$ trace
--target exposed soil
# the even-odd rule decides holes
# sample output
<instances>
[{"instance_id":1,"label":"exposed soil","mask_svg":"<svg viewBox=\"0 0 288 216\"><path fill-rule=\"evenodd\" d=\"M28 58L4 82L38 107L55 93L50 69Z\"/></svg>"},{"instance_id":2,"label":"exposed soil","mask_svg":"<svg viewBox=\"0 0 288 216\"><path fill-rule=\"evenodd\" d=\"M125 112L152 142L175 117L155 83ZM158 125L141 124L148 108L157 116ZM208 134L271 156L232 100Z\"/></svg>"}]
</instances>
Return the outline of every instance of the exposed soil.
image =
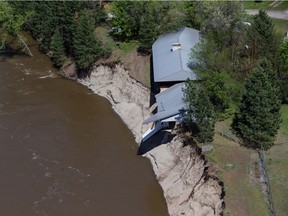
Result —
<instances>
[{"instance_id":1,"label":"exposed soil","mask_svg":"<svg viewBox=\"0 0 288 216\"><path fill-rule=\"evenodd\" d=\"M150 55L145 56L139 55L137 51L135 49L133 52L129 54L128 58L130 62L127 62L127 66L125 66L128 71L129 71L129 75L140 82L144 85L148 87L150 86L150 64L151 66L150 59Z\"/></svg>"},{"instance_id":2,"label":"exposed soil","mask_svg":"<svg viewBox=\"0 0 288 216\"><path fill-rule=\"evenodd\" d=\"M172 216L184 215L188 216L211 215L222 215L224 207L223 193L223 185L216 177L208 175L207 171L208 167L207 162L200 149L189 145L183 146L183 139L177 135L171 136L166 136L164 132L163 139L148 149L144 155L149 158L153 166L154 171L159 182L163 189L167 204L169 213ZM88 87L96 93L107 98L111 102L113 109L117 112L133 133L137 142L140 143L142 135L151 125L142 125L143 120L151 115L150 100L150 90L129 76L128 71L124 69L122 65L117 64L106 66L102 65L94 66L89 77L78 81ZM149 146L149 143L144 144Z\"/></svg>"},{"instance_id":3,"label":"exposed soil","mask_svg":"<svg viewBox=\"0 0 288 216\"><path fill-rule=\"evenodd\" d=\"M74 61L69 60L67 61L63 64L63 65L60 70L60 75L66 78L74 80L77 80L77 72L76 65Z\"/></svg>"}]
</instances>

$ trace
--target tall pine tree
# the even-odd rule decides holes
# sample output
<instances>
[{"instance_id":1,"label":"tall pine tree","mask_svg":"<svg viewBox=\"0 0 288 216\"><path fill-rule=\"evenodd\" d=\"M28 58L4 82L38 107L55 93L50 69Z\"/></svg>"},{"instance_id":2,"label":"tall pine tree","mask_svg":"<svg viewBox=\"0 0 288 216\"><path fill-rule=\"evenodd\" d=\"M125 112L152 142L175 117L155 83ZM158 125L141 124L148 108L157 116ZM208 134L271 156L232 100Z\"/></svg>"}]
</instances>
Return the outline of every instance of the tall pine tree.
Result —
<instances>
[{"instance_id":1,"label":"tall pine tree","mask_svg":"<svg viewBox=\"0 0 288 216\"><path fill-rule=\"evenodd\" d=\"M31 12L31 17L26 21L25 28L30 31L33 37L41 40L40 49L45 52L49 51L51 40L53 36L56 29L60 29L66 50L70 55L72 52L73 37L75 16L83 9L88 7L88 2L78 1L69 2L67 1L33 1L27 2L19 1L15 2L15 1L11 3L19 10L16 11L20 14L27 10Z\"/></svg>"},{"instance_id":2,"label":"tall pine tree","mask_svg":"<svg viewBox=\"0 0 288 216\"><path fill-rule=\"evenodd\" d=\"M280 47L280 51L281 61L282 61L280 65L281 67L279 75L280 81L280 86L282 97L282 102L287 104L288 102L288 41L286 38L286 41L285 39Z\"/></svg>"},{"instance_id":3,"label":"tall pine tree","mask_svg":"<svg viewBox=\"0 0 288 216\"><path fill-rule=\"evenodd\" d=\"M103 52L102 51L100 42L96 39L94 32L94 21L93 16L90 11L86 10L84 10L80 15L79 19L77 21L74 34L74 51L77 68L80 69L81 73L89 68L91 64L95 61L101 56Z\"/></svg>"},{"instance_id":4,"label":"tall pine tree","mask_svg":"<svg viewBox=\"0 0 288 216\"><path fill-rule=\"evenodd\" d=\"M266 12L260 9L259 13L254 16L253 19L252 23L247 33L247 44L249 48L249 54L252 59L257 61L259 59L263 57L266 57L273 63L277 54L279 43L275 34L274 25L272 22L272 19L268 16Z\"/></svg>"},{"instance_id":5,"label":"tall pine tree","mask_svg":"<svg viewBox=\"0 0 288 216\"><path fill-rule=\"evenodd\" d=\"M184 101L186 104L186 113L184 123L189 127L192 134L198 142L202 143L207 142L211 142L213 139L214 133L215 119L215 115L212 103L211 103L207 94L203 88L202 88L193 81L187 79L185 86L183 90L184 94Z\"/></svg>"},{"instance_id":6,"label":"tall pine tree","mask_svg":"<svg viewBox=\"0 0 288 216\"><path fill-rule=\"evenodd\" d=\"M56 67L61 67L63 65L65 58L65 54L64 41L61 35L59 30L56 30L55 34L54 35L51 40L50 47L51 52L52 50L52 59Z\"/></svg>"},{"instance_id":7,"label":"tall pine tree","mask_svg":"<svg viewBox=\"0 0 288 216\"><path fill-rule=\"evenodd\" d=\"M233 120L232 126L235 131L242 139L245 146L257 149L261 148L261 144L266 149L270 148L273 144L275 136L279 127L280 121L280 110L281 104L280 95L276 74L272 69L271 63L264 58L253 71L252 75L247 81L245 85L245 92L243 96L237 112Z\"/></svg>"},{"instance_id":8,"label":"tall pine tree","mask_svg":"<svg viewBox=\"0 0 288 216\"><path fill-rule=\"evenodd\" d=\"M139 50L144 53L147 52L147 53L151 52L151 50L152 44L159 35L160 33L159 28L157 31L157 25L159 25L159 21L157 18L157 14L161 14L156 12L156 8L157 4L161 4L157 2L146 2L143 4L143 8L145 11L145 16L142 16L140 20L139 40L140 44Z\"/></svg>"},{"instance_id":9,"label":"tall pine tree","mask_svg":"<svg viewBox=\"0 0 288 216\"><path fill-rule=\"evenodd\" d=\"M164 33L172 31L180 27L185 26L184 21L184 14L177 8L181 6L179 2L152 1L142 2L142 7L141 12L142 14L139 23L139 28L138 39L140 43L139 46L139 51L143 53L151 53L152 44L156 40L158 36Z\"/></svg>"}]
</instances>

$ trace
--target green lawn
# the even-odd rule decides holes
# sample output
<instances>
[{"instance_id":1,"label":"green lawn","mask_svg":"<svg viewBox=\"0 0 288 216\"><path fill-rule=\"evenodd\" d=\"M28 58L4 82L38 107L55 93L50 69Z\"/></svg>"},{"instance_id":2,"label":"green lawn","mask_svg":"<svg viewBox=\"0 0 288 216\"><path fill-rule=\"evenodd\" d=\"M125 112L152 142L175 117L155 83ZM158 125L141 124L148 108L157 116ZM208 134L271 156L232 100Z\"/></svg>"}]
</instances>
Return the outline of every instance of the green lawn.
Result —
<instances>
[{"instance_id":1,"label":"green lawn","mask_svg":"<svg viewBox=\"0 0 288 216\"><path fill-rule=\"evenodd\" d=\"M213 151L206 154L210 161L218 167L216 174L224 183L226 195L225 196L226 207L225 216L259 215L264 216L269 214L267 206L267 201L259 183L258 156L256 152L242 147L237 143L237 139L230 130L231 119L220 122L217 122L215 132L216 132L213 143L214 148ZM281 110L282 116L282 120L275 144L265 155L265 159L268 169L271 186L272 195L277 216L281 216L288 215L287 194L288 196L288 111L288 105L284 105Z\"/></svg>"},{"instance_id":2,"label":"green lawn","mask_svg":"<svg viewBox=\"0 0 288 216\"><path fill-rule=\"evenodd\" d=\"M250 1L243 1L244 3L244 8L247 9L255 9L272 10L287 10L288 8L288 1L283 1L279 4L270 5L274 2L272 1L264 1L260 2ZM280 2L279 0L278 2Z\"/></svg>"},{"instance_id":3,"label":"green lawn","mask_svg":"<svg viewBox=\"0 0 288 216\"><path fill-rule=\"evenodd\" d=\"M287 139L288 137L288 105L284 105L284 107L283 105L281 110L282 116L282 121L280 127L280 135L285 136Z\"/></svg>"},{"instance_id":4,"label":"green lawn","mask_svg":"<svg viewBox=\"0 0 288 216\"><path fill-rule=\"evenodd\" d=\"M129 70L130 76L143 84L148 87L150 87L150 56L141 56L137 51L139 45L138 41L134 40L126 42L116 41L112 38L109 34L108 26L96 27L95 33L101 41L106 49L111 50L112 52L109 58L105 59L101 59L99 63L105 63L109 62L118 61L122 62L125 68Z\"/></svg>"},{"instance_id":5,"label":"green lawn","mask_svg":"<svg viewBox=\"0 0 288 216\"><path fill-rule=\"evenodd\" d=\"M280 34L285 34L283 33L288 32L288 20L279 19L271 18L277 32L282 33ZM252 22L253 18L253 16L251 15L247 15L247 20L248 22Z\"/></svg>"},{"instance_id":6,"label":"green lawn","mask_svg":"<svg viewBox=\"0 0 288 216\"><path fill-rule=\"evenodd\" d=\"M280 4L277 6L269 9L274 10L287 10L288 8L288 1L284 0L286 1L282 1L281 4Z\"/></svg>"},{"instance_id":7,"label":"green lawn","mask_svg":"<svg viewBox=\"0 0 288 216\"><path fill-rule=\"evenodd\" d=\"M288 152L288 105L284 105L281 110L282 116L282 121L275 145L275 146L270 149L266 154L266 164L268 168L269 172L269 177L271 185L272 195L277 215L280 216L288 215L287 195L288 193L288 156L287 158Z\"/></svg>"},{"instance_id":8,"label":"green lawn","mask_svg":"<svg viewBox=\"0 0 288 216\"><path fill-rule=\"evenodd\" d=\"M243 1L244 3L244 8L247 9L267 9L269 6L273 1L264 1L260 2L250 1Z\"/></svg>"},{"instance_id":9,"label":"green lawn","mask_svg":"<svg viewBox=\"0 0 288 216\"><path fill-rule=\"evenodd\" d=\"M281 33L283 33L288 32L288 20L276 19L272 18L272 22L274 23L276 30L277 30Z\"/></svg>"},{"instance_id":10,"label":"green lawn","mask_svg":"<svg viewBox=\"0 0 288 216\"><path fill-rule=\"evenodd\" d=\"M136 41L122 42L118 42L114 41L112 37L109 36L109 34L108 27L104 27L98 27L96 30L96 34L98 38L100 38L101 41L107 49L108 49L119 52L119 57L131 52L137 48L138 46L138 42Z\"/></svg>"},{"instance_id":11,"label":"green lawn","mask_svg":"<svg viewBox=\"0 0 288 216\"><path fill-rule=\"evenodd\" d=\"M217 122L216 127L216 132L213 143L214 148L212 152L206 153L210 161L218 167L217 176L224 182L225 190L225 199L226 205L225 216L259 215L264 216L268 216L269 214L266 204L266 200L263 193L261 191L260 185L255 175L255 162L257 162L257 155L255 151L244 148L232 140L238 141L233 133L229 129L231 123L231 119L221 122Z\"/></svg>"}]
</instances>

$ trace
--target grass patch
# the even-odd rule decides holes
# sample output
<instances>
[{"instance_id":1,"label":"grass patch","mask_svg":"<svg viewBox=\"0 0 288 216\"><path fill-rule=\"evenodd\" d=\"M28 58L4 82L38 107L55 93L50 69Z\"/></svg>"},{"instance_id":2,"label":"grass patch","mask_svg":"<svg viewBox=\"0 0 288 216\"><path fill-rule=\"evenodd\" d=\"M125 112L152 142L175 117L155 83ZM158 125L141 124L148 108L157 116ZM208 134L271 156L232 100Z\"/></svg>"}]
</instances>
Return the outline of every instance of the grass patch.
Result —
<instances>
[{"instance_id":1,"label":"grass patch","mask_svg":"<svg viewBox=\"0 0 288 216\"><path fill-rule=\"evenodd\" d=\"M283 105L281 109L282 123L281 121L280 128L280 133L283 137L284 136L288 137L288 105Z\"/></svg>"},{"instance_id":2,"label":"grass patch","mask_svg":"<svg viewBox=\"0 0 288 216\"><path fill-rule=\"evenodd\" d=\"M250 1L245 1L243 2L244 4L244 8L247 9L265 9L269 8L269 5L274 1L264 1L260 2Z\"/></svg>"},{"instance_id":3,"label":"grass patch","mask_svg":"<svg viewBox=\"0 0 288 216\"><path fill-rule=\"evenodd\" d=\"M239 145L236 136L229 130L231 123L231 119L229 119L224 121L216 123L214 140L213 143L214 148L212 152L207 152L206 154L208 158L212 163L216 164L219 170L216 174L224 183L226 195L225 198L226 206L225 215L260 215L262 216L269 215L267 204L267 200L262 191L259 181L258 156L255 151L244 148ZM275 144L270 150L265 153L265 159L268 170L275 210L278 215L288 215L288 206L286 201L288 192L288 122L288 105L283 105L281 109L282 120Z\"/></svg>"},{"instance_id":4,"label":"grass patch","mask_svg":"<svg viewBox=\"0 0 288 216\"><path fill-rule=\"evenodd\" d=\"M124 52L125 54L129 53L138 48L138 42L136 41L132 41L128 42L117 42L117 45L120 51Z\"/></svg>"},{"instance_id":5,"label":"grass patch","mask_svg":"<svg viewBox=\"0 0 288 216\"><path fill-rule=\"evenodd\" d=\"M283 34L284 33L288 31L288 20L284 20L280 19L271 18L273 23L275 26L276 30Z\"/></svg>"},{"instance_id":6,"label":"grass patch","mask_svg":"<svg viewBox=\"0 0 288 216\"><path fill-rule=\"evenodd\" d=\"M287 143L282 145L277 145L270 150L270 151L266 153L266 162L268 169L271 188L273 200L274 200L274 206L277 213L277 215L288 215L288 206L285 200L287 200L288 186L288 161L287 157L288 149L288 145Z\"/></svg>"},{"instance_id":7,"label":"grass patch","mask_svg":"<svg viewBox=\"0 0 288 216\"><path fill-rule=\"evenodd\" d=\"M280 127L276 141L275 146L270 149L266 154L266 163L269 173L269 177L271 186L272 196L274 201L274 205L277 215L288 215L288 206L286 201L288 192L288 156L287 158L288 150L288 105L283 105L281 109L282 123L281 121Z\"/></svg>"},{"instance_id":8,"label":"grass patch","mask_svg":"<svg viewBox=\"0 0 288 216\"><path fill-rule=\"evenodd\" d=\"M287 10L288 8L288 2L286 0L284 1L283 1L279 4L274 7L270 7L270 10Z\"/></svg>"},{"instance_id":9,"label":"grass patch","mask_svg":"<svg viewBox=\"0 0 288 216\"><path fill-rule=\"evenodd\" d=\"M138 42L136 41L122 42L114 41L112 37L109 34L109 32L108 27L104 26L102 27L98 27L96 30L96 34L97 36L101 41L106 49L109 49L115 51L120 52L120 55L118 56L123 56L123 54L126 54L138 48Z\"/></svg>"},{"instance_id":10,"label":"grass patch","mask_svg":"<svg viewBox=\"0 0 288 216\"><path fill-rule=\"evenodd\" d=\"M279 2L272 5L271 4L275 1L263 1L259 2L251 1L244 1L244 8L247 9L255 9L272 10L287 10L288 8L288 2L286 1L282 1L281 4L279 0Z\"/></svg>"},{"instance_id":11,"label":"grass patch","mask_svg":"<svg viewBox=\"0 0 288 216\"><path fill-rule=\"evenodd\" d=\"M216 132L213 143L214 148L212 152L205 153L210 161L218 166L219 170L216 174L224 183L226 195L225 198L226 206L225 215L259 215L268 216L269 214L266 204L266 200L258 182L251 177L251 172L255 167L253 166L256 159L257 162L257 156L256 152L244 148L240 146L230 138L237 141L237 139L233 133L229 130L231 122L231 118L221 122L217 122L215 132Z\"/></svg>"},{"instance_id":12,"label":"grass patch","mask_svg":"<svg viewBox=\"0 0 288 216\"><path fill-rule=\"evenodd\" d=\"M110 50L111 54L109 58L99 60L98 63L105 63L115 61L119 61L123 63L125 69L129 70L130 76L143 84L148 87L150 87L150 56L141 56L137 51L139 44L137 40L127 41L122 42L113 40L113 39L109 34L109 27L107 26L96 27L95 34L100 40L103 44L105 49Z\"/></svg>"}]
</instances>

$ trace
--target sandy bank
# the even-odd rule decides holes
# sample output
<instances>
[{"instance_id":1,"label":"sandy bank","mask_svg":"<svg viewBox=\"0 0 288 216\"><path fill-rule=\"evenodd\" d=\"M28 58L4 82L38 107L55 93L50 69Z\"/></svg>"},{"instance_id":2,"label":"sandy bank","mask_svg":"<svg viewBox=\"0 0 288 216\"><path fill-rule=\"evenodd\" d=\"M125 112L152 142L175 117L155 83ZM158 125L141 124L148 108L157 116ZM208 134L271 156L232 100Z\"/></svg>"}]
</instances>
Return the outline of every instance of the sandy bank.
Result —
<instances>
[{"instance_id":1,"label":"sandy bank","mask_svg":"<svg viewBox=\"0 0 288 216\"><path fill-rule=\"evenodd\" d=\"M221 215L223 211L223 201L222 197L223 193L222 188L217 179L208 175L207 170L207 162L199 150L187 146L183 147L182 141L179 136L175 136L170 142L156 147L144 155L150 159L157 178L162 187L167 204L170 216L182 216ZM118 64L112 67L102 65L93 67L90 77L78 81L85 85L97 94L107 98L111 103L113 108L119 115L135 136L136 142L140 143L142 134L147 130L149 126L142 125L143 120L149 116L151 112L149 103L150 95L150 90L129 76L128 71L125 71L122 66Z\"/></svg>"}]
</instances>

